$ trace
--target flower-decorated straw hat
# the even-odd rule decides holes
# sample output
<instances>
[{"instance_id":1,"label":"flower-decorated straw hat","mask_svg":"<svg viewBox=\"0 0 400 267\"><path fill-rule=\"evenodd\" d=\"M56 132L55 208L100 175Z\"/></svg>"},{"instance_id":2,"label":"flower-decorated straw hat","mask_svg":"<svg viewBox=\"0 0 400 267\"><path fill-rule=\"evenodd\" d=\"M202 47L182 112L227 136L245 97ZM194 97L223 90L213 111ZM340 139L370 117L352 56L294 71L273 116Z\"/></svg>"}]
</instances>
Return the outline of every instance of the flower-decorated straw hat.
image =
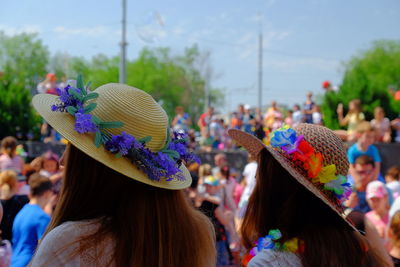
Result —
<instances>
[{"instance_id":1,"label":"flower-decorated straw hat","mask_svg":"<svg viewBox=\"0 0 400 267\"><path fill-rule=\"evenodd\" d=\"M176 133L170 134L170 130L167 115L160 105L147 93L128 85L112 83L101 86L91 93L83 84L81 77L78 78L76 87L69 85L62 89L57 89L58 95L42 94L35 95L32 101L34 107L47 122L73 145L86 154L121 174L152 186L168 189L182 189L188 187L192 180L189 172L183 164L184 161L195 160L195 156L189 153L187 149L185 136Z\"/></svg>"},{"instance_id":2,"label":"flower-decorated straw hat","mask_svg":"<svg viewBox=\"0 0 400 267\"><path fill-rule=\"evenodd\" d=\"M325 203L339 215L344 218L342 202L346 200L351 193L351 187L347 180L347 176L349 165L345 148L343 143L334 132L323 126L303 123L294 128L283 127L271 133L270 140L270 145L265 145L262 141L251 135L235 129L230 129L228 133L235 140L247 150L251 155L256 156L265 148L296 180L314 194ZM354 226L346 220L347 223L355 230Z\"/></svg>"}]
</instances>

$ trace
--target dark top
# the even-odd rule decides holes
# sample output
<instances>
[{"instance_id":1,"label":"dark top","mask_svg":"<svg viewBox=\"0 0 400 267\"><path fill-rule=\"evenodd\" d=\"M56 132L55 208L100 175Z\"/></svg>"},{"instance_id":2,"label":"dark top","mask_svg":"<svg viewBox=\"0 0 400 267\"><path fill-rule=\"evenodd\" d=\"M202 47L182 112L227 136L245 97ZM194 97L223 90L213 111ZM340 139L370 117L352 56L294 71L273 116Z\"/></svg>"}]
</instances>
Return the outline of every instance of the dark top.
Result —
<instances>
[{"instance_id":1,"label":"dark top","mask_svg":"<svg viewBox=\"0 0 400 267\"><path fill-rule=\"evenodd\" d=\"M217 204L212 203L208 201L203 201L200 207L199 206L199 210L209 218L213 224L215 229L216 237L216 241L220 241L227 240L224 226L218 220L215 215L215 211L218 206Z\"/></svg>"},{"instance_id":2,"label":"dark top","mask_svg":"<svg viewBox=\"0 0 400 267\"><path fill-rule=\"evenodd\" d=\"M400 267L400 259L396 258L392 256L390 256L393 262L395 267Z\"/></svg>"},{"instance_id":3,"label":"dark top","mask_svg":"<svg viewBox=\"0 0 400 267\"><path fill-rule=\"evenodd\" d=\"M29 198L25 195L14 195L13 197L7 200L1 200L1 203L3 207L3 217L0 224L1 235L2 239L6 239L7 240L12 241L12 228L14 220L17 214L24 206L26 204L29 202Z\"/></svg>"}]
</instances>

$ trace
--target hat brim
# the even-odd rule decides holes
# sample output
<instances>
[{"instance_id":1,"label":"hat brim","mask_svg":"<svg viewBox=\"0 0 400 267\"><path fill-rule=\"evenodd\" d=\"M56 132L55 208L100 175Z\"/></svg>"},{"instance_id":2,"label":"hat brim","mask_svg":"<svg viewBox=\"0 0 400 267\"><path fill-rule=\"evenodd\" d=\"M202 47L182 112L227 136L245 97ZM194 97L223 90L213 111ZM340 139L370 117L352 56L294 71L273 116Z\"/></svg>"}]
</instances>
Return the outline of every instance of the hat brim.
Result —
<instances>
[{"instance_id":1,"label":"hat brim","mask_svg":"<svg viewBox=\"0 0 400 267\"><path fill-rule=\"evenodd\" d=\"M228 132L229 136L242 146L251 154L256 157L261 151L264 148L277 160L286 171L308 190L311 192L321 200L337 214L350 226L353 230L358 231L351 222L346 219L344 214L337 210L333 204L301 173L291 166L291 161L272 148L266 145L260 140L256 137L245 132L235 129L229 129Z\"/></svg>"},{"instance_id":2,"label":"hat brim","mask_svg":"<svg viewBox=\"0 0 400 267\"><path fill-rule=\"evenodd\" d=\"M174 179L170 181L163 179L156 181L151 180L145 173L140 170L126 158L118 158L113 154L105 150L102 146L97 148L94 143L94 134L90 133L80 134L74 130L75 119L69 113L63 112L55 112L51 111L51 106L56 103L58 96L47 94L38 94L33 97L32 102L33 106L40 115L58 132L73 145L86 154L110 168L128 177L143 183L156 187L173 190L183 189L189 187L192 181L190 173L184 165L182 164L180 168L185 178L185 180Z\"/></svg>"}]
</instances>

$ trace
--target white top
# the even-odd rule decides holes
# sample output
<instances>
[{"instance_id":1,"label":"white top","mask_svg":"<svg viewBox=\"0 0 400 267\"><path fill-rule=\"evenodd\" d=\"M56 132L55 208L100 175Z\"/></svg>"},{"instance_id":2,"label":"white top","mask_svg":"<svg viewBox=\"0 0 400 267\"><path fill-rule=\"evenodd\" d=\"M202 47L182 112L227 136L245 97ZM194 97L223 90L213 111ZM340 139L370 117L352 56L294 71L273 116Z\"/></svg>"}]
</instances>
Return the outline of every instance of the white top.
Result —
<instances>
[{"instance_id":1,"label":"white top","mask_svg":"<svg viewBox=\"0 0 400 267\"><path fill-rule=\"evenodd\" d=\"M243 174L246 184L245 188L243 191L240 201L239 205L241 208L243 204L247 202L249 198L252 193L256 183L257 164L258 163L254 161L247 164L244 169Z\"/></svg>"},{"instance_id":2,"label":"white top","mask_svg":"<svg viewBox=\"0 0 400 267\"><path fill-rule=\"evenodd\" d=\"M257 253L250 261L247 266L250 267L300 267L302 266L300 258L296 254L289 252L285 252L268 249L269 250L263 250Z\"/></svg>"},{"instance_id":3,"label":"white top","mask_svg":"<svg viewBox=\"0 0 400 267\"><path fill-rule=\"evenodd\" d=\"M89 221L65 222L48 233L39 245L37 251L32 260L30 266L34 267L55 266L64 266L68 267L85 266L106 266L112 255L114 247L114 241L110 238L105 238L102 242L87 250L82 254L74 255L74 251L79 247L79 242L76 242L83 236L93 233L98 230L100 224L95 220ZM114 266L112 262L110 266Z\"/></svg>"},{"instance_id":4,"label":"white top","mask_svg":"<svg viewBox=\"0 0 400 267\"><path fill-rule=\"evenodd\" d=\"M386 184L386 185L392 192L394 200L395 199L400 196L400 182L398 181L393 181Z\"/></svg>"}]
</instances>

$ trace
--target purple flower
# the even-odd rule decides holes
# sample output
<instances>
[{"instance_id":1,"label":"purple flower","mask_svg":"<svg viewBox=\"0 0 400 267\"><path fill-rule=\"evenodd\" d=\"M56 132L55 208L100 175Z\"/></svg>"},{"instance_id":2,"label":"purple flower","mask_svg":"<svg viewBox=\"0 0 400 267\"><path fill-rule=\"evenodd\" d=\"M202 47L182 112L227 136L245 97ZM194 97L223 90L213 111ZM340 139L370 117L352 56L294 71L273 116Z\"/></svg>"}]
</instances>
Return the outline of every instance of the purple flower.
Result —
<instances>
[{"instance_id":1,"label":"purple flower","mask_svg":"<svg viewBox=\"0 0 400 267\"><path fill-rule=\"evenodd\" d=\"M55 107L52 106L52 111L65 111L65 110L68 106L72 106L77 108L78 109L82 108L83 104L80 100L75 98L75 96L71 94L71 90L73 90L80 94L81 93L80 89L74 88L69 85L67 85L64 89L56 88L57 95L59 96L59 101L62 103L55 105Z\"/></svg>"},{"instance_id":2,"label":"purple flower","mask_svg":"<svg viewBox=\"0 0 400 267\"><path fill-rule=\"evenodd\" d=\"M79 133L96 132L98 129L97 125L92 121L92 115L90 114L76 113L75 116L75 127L74 129Z\"/></svg>"},{"instance_id":3,"label":"purple flower","mask_svg":"<svg viewBox=\"0 0 400 267\"><path fill-rule=\"evenodd\" d=\"M185 155L187 152L187 150L184 144L182 143L176 142L176 144L174 141L170 142L168 149L170 150L173 150L177 152L178 152L181 157Z\"/></svg>"},{"instance_id":4,"label":"purple flower","mask_svg":"<svg viewBox=\"0 0 400 267\"><path fill-rule=\"evenodd\" d=\"M125 132L122 132L121 135L113 135L110 140L105 143L105 149L115 154L119 153L122 155L126 155L131 148L134 143L138 143L134 137L130 135Z\"/></svg>"}]
</instances>

